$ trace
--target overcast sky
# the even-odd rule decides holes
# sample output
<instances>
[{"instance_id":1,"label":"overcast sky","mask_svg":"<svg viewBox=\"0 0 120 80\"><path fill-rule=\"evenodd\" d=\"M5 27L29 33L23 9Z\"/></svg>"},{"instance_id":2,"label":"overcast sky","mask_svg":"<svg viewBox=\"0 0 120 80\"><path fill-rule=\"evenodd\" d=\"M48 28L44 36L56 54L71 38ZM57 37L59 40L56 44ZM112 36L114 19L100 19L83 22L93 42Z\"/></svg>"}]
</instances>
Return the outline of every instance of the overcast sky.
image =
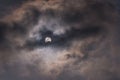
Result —
<instances>
[{"instance_id":1,"label":"overcast sky","mask_svg":"<svg viewBox=\"0 0 120 80\"><path fill-rule=\"evenodd\" d=\"M0 17L6 14L5 13L5 12L9 13L11 10L12 9L13 9L17 6L21 6L19 5L25 1L28 1L26 0L0 0Z\"/></svg>"},{"instance_id":2,"label":"overcast sky","mask_svg":"<svg viewBox=\"0 0 120 80\"><path fill-rule=\"evenodd\" d=\"M5 15L6 13L6 15L10 13L11 11L12 10L13 10L17 7L15 6L19 6L26 1L28 0L0 0L0 18L4 16L2 15ZM72 78L76 78L76 80L81 80L79 79L85 80L83 79L82 78L82 77L75 74L70 75L72 74L67 74L71 72L66 73L68 72L65 73L66 70L64 70L68 68L66 68L64 69L63 70L57 80L61 80L59 79L64 80L66 80L67 77L67 80L75 80ZM120 27L118 27L120 26L116 27L115 32L115 34L109 36L113 36L111 38L113 41L112 46L114 43L115 48L119 48L120 44L120 35L119 37L120 31ZM16 74L15 71L11 70L10 71L10 72L6 74L11 75ZM114 74L113 77L113 78L111 80L117 80L119 79L116 79L116 75L115 73L115 77L114 77ZM12 77L10 76L9 76L4 79L6 80L10 80L8 78ZM120 4L120 0L118 0L117 6L118 4L119 7ZM104 49L104 47L107 51L106 46L101 47ZM117 52L120 53L116 50L118 49L114 49L115 52L113 53ZM35 80L36 80L36 76L33 72L33 76L35 76ZM30 70L32 67L34 66L30 66ZM91 72L87 74L93 74ZM118 6L118 10L120 10L120 9ZM117 67L117 64L116 63L113 64L115 65L116 64ZM105 65L102 65L102 69L103 67ZM106 79L102 79L100 80L104 80ZM103 75L106 74L105 72ZM50 49L48 48L47 48L48 50ZM13 74L11 74L12 71ZM7 70L9 71L8 68ZM89 60L88 62L90 62ZM14 70L16 70L15 68ZM96 74L95 72L94 74ZM109 48L109 45L108 46ZM28 69L28 66L27 67ZM108 67L109 69L109 66ZM34 70L33 71L34 73ZM94 75L93 76L94 78Z\"/></svg>"}]
</instances>

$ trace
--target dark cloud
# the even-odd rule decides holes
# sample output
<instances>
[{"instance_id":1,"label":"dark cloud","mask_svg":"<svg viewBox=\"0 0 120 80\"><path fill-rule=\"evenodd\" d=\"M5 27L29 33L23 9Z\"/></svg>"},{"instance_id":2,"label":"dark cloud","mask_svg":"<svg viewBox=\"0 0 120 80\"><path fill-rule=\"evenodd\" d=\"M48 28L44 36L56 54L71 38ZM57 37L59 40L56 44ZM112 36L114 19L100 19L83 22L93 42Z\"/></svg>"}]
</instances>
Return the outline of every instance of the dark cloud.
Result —
<instances>
[{"instance_id":1,"label":"dark cloud","mask_svg":"<svg viewBox=\"0 0 120 80\"><path fill-rule=\"evenodd\" d=\"M5 12L1 13L1 17L4 13L8 16L0 20L0 76L0 80L58 80L120 80L120 71L119 69L120 65L119 56L120 58L119 51L120 53L119 46L120 48L119 41L119 32L120 30L118 21L116 21L117 12L116 7L112 1L113 0L70 0L72 1L66 0L39 0L29 0L29 2L25 2L28 0L15 1L11 0L1 0L1 7L0 11L5 10ZM15 13L9 15L7 12L10 6L13 9L10 11ZM47 43L45 41L46 37L51 38L51 42ZM15 6L17 10L14 12ZM20 7L21 3L23 5Z\"/></svg>"},{"instance_id":2,"label":"dark cloud","mask_svg":"<svg viewBox=\"0 0 120 80\"><path fill-rule=\"evenodd\" d=\"M2 17L6 15L11 13L12 11L12 9L17 9L15 8L19 6L24 2L28 0L13 1L15 0L0 0L0 10L1 14L0 12L0 17Z\"/></svg>"}]
</instances>

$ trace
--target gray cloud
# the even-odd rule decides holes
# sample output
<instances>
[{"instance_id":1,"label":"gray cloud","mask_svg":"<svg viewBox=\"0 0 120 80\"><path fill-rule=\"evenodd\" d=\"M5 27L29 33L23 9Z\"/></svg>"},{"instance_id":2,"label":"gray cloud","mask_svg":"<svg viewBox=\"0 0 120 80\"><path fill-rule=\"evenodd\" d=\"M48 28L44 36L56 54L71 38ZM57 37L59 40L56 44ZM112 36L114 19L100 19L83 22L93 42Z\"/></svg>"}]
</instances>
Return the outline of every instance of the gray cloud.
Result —
<instances>
[{"instance_id":1,"label":"gray cloud","mask_svg":"<svg viewBox=\"0 0 120 80\"><path fill-rule=\"evenodd\" d=\"M112 0L75 0L71 1L67 0L66 1L62 0L56 0L54 1L50 0L44 1L34 0L27 3L24 2L22 6L13 12L14 13L8 15L6 11L7 16L0 20L1 21L0 26L0 79L3 80L42 80L120 80L119 59L120 55L119 54L120 50L119 49L119 26L115 26L118 24L116 21L117 12L114 3L112 3ZM51 43L45 43L45 37L51 37L52 41ZM38 33L37 37L41 37L39 41L36 37L37 36L30 38L30 34L34 35ZM3 7L5 8L8 2L4 2ZM12 2L11 0L10 4L17 4L17 2Z\"/></svg>"}]
</instances>

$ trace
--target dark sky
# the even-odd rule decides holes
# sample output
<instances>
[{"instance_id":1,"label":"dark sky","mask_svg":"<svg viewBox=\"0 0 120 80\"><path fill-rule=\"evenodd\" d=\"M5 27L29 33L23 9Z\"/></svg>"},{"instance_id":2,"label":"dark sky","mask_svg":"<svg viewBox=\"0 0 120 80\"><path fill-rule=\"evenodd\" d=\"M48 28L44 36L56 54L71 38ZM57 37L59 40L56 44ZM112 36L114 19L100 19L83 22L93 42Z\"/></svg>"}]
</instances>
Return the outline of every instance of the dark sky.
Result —
<instances>
[{"instance_id":1,"label":"dark sky","mask_svg":"<svg viewBox=\"0 0 120 80\"><path fill-rule=\"evenodd\" d=\"M2 16L6 14L4 13L10 13L12 9L14 9L19 6L26 1L28 0L0 0L0 17L4 17Z\"/></svg>"},{"instance_id":2,"label":"dark sky","mask_svg":"<svg viewBox=\"0 0 120 80\"><path fill-rule=\"evenodd\" d=\"M1 13L0 11L0 17L4 15L4 14L6 10L9 14L9 9L10 11L12 7L12 9L15 8L17 6L19 6L26 1L29 1L27 0L0 0L0 9ZM117 0L117 3L115 3L119 6L117 8L120 12L120 0Z\"/></svg>"},{"instance_id":3,"label":"dark sky","mask_svg":"<svg viewBox=\"0 0 120 80\"><path fill-rule=\"evenodd\" d=\"M3 17L3 16L8 14L12 12L12 10L13 10L17 7L19 6L26 1L28 0L0 0L0 18ZM120 35L119 37L120 31L120 27L118 27L120 26L116 27L114 36L112 37L113 41L112 45L113 43L115 47L119 48L120 46ZM85 80L81 78L83 77L79 76L75 75L76 76L74 77L71 76L75 76L73 75L70 76L65 74L69 74L67 73L63 70L63 71L60 75L57 80L61 80L59 79L64 80L74 80L73 78L77 78L76 77L79 78L75 80L79 80L81 80L79 79ZM120 4L120 0L116 0L119 2L115 4L117 4L118 5L117 10L119 10L120 12L120 6L119 8ZM116 78L117 79L109 79L112 80L120 80ZM9 75L13 75L11 73L7 73ZM8 80L6 76L5 80ZM31 68L33 66L30 66L30 70ZM117 49L113 49L116 50L117 53ZM15 73L13 72L13 74L17 74ZM106 74L105 72L103 75ZM67 79L64 78L67 77ZM119 22L118 25L120 24ZM32 80L32 79L28 79L31 80ZM34 79L35 80L37 78ZM105 80L104 78L103 80ZM9 76L8 77L9 79Z\"/></svg>"}]
</instances>

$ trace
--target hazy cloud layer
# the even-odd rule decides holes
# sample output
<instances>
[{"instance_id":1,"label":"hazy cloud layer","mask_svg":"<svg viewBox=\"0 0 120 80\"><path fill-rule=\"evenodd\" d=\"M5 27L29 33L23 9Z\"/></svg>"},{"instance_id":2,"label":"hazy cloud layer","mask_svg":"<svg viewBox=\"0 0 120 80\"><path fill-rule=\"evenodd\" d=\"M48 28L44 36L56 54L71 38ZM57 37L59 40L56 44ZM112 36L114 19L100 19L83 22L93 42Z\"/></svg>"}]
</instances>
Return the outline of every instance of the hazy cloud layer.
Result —
<instances>
[{"instance_id":1,"label":"hazy cloud layer","mask_svg":"<svg viewBox=\"0 0 120 80\"><path fill-rule=\"evenodd\" d=\"M11 14L7 14L7 11L3 12L6 16L1 19L0 26L0 80L120 80L120 71L119 69L120 65L119 59L120 55L119 44L119 33L120 29L118 25L118 13L116 5L110 0L70 0L72 1L66 0L31 0L21 2L14 2L6 0L0 3L5 3L1 6L5 9L7 4L11 4L12 12ZM16 9L12 8L12 4L19 4L19 7L16 7ZM46 43L46 38L52 39Z\"/></svg>"}]
</instances>

